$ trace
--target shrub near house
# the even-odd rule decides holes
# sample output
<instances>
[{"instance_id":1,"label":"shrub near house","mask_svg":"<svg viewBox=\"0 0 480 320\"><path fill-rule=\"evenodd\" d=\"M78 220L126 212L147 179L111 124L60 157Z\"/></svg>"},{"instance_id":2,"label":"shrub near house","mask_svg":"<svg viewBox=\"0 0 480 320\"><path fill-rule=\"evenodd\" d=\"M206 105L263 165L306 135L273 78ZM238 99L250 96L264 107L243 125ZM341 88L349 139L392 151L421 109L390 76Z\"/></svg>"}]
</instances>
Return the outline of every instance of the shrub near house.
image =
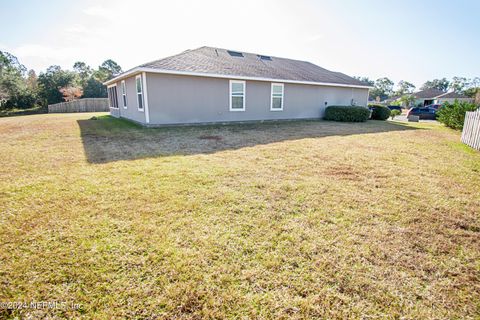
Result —
<instances>
[{"instance_id":1,"label":"shrub near house","mask_svg":"<svg viewBox=\"0 0 480 320\"><path fill-rule=\"evenodd\" d=\"M325 113L324 119L327 120L347 122L362 122L367 121L370 115L370 111L367 108L359 106L330 106L326 108Z\"/></svg>"},{"instance_id":2,"label":"shrub near house","mask_svg":"<svg viewBox=\"0 0 480 320\"><path fill-rule=\"evenodd\" d=\"M369 107L372 111L372 119L377 120L387 120L391 113L391 111L388 107L381 105L369 105Z\"/></svg>"}]
</instances>

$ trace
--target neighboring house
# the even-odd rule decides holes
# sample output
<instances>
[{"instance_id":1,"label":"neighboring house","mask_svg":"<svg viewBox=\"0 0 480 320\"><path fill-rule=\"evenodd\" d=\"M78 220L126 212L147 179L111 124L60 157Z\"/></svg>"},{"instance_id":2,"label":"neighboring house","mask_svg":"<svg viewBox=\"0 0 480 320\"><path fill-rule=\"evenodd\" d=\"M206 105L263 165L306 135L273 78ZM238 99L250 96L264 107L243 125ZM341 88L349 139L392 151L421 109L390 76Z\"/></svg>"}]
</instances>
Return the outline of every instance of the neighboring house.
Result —
<instances>
[{"instance_id":1,"label":"neighboring house","mask_svg":"<svg viewBox=\"0 0 480 320\"><path fill-rule=\"evenodd\" d=\"M111 107L110 111L113 116L127 118L145 125L157 125L261 120L321 118L327 105L367 105L369 86L344 74L327 70L308 62L209 47L202 47L194 50L188 50L176 55L141 65L126 72L106 82Z\"/></svg>"},{"instance_id":2,"label":"neighboring house","mask_svg":"<svg viewBox=\"0 0 480 320\"><path fill-rule=\"evenodd\" d=\"M456 100L463 101L472 102L475 100L474 99L464 95L456 93L457 92L449 92L437 97L437 101L436 103L442 104L446 102L452 103L453 102Z\"/></svg>"},{"instance_id":3,"label":"neighboring house","mask_svg":"<svg viewBox=\"0 0 480 320\"><path fill-rule=\"evenodd\" d=\"M433 104L441 104L447 102L454 102L455 100L472 102L473 99L463 95L453 92L446 92L436 89L426 89L413 94L415 101L414 106L423 106Z\"/></svg>"}]
</instances>

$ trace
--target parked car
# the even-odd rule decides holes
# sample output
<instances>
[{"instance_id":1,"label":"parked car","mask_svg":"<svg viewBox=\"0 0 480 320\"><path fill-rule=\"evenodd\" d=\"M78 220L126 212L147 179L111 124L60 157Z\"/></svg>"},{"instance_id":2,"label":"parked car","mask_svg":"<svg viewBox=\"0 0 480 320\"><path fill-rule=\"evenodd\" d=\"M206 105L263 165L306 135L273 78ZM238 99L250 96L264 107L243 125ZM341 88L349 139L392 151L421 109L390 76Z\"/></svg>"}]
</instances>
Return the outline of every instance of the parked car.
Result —
<instances>
[{"instance_id":1,"label":"parked car","mask_svg":"<svg viewBox=\"0 0 480 320\"><path fill-rule=\"evenodd\" d=\"M432 107L414 107L409 109L407 113L407 117L411 115L418 116L420 120L421 119L428 119L435 120L436 118L436 109Z\"/></svg>"},{"instance_id":2,"label":"parked car","mask_svg":"<svg viewBox=\"0 0 480 320\"><path fill-rule=\"evenodd\" d=\"M388 106L389 109L393 111L393 110L397 110L401 112L402 114L402 108L399 106L392 105Z\"/></svg>"},{"instance_id":3,"label":"parked car","mask_svg":"<svg viewBox=\"0 0 480 320\"><path fill-rule=\"evenodd\" d=\"M427 107L433 108L438 111L439 108L443 106L440 104L432 104L430 105L424 106Z\"/></svg>"}]
</instances>

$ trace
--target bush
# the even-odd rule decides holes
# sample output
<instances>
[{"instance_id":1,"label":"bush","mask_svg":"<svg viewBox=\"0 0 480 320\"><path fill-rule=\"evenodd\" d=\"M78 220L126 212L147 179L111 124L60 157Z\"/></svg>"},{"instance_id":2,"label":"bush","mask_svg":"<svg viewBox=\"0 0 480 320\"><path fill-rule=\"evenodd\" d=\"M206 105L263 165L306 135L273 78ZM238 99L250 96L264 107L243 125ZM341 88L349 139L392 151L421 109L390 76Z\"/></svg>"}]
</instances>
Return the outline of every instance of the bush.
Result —
<instances>
[{"instance_id":1,"label":"bush","mask_svg":"<svg viewBox=\"0 0 480 320\"><path fill-rule=\"evenodd\" d=\"M10 109L0 109L0 117L6 117L13 116L26 115L37 114L48 113L48 110L44 107L38 106L37 106L27 109L12 108Z\"/></svg>"},{"instance_id":2,"label":"bush","mask_svg":"<svg viewBox=\"0 0 480 320\"><path fill-rule=\"evenodd\" d=\"M391 111L388 107L381 105L369 105L369 106L372 110L372 119L377 120L387 120L391 113Z\"/></svg>"},{"instance_id":3,"label":"bush","mask_svg":"<svg viewBox=\"0 0 480 320\"><path fill-rule=\"evenodd\" d=\"M446 102L437 112L437 120L443 123L447 126L454 129L458 130L462 130L464 122L466 111L473 111L477 109L477 105L468 102L455 100L454 103L450 103Z\"/></svg>"},{"instance_id":4,"label":"bush","mask_svg":"<svg viewBox=\"0 0 480 320\"><path fill-rule=\"evenodd\" d=\"M327 120L349 122L362 122L367 121L370 115L370 111L367 108L359 106L330 106L326 108L325 113L324 119Z\"/></svg>"},{"instance_id":5,"label":"bush","mask_svg":"<svg viewBox=\"0 0 480 320\"><path fill-rule=\"evenodd\" d=\"M400 110L398 110L394 109L393 111L392 109L390 115L392 120L393 120L395 116L401 115L401 114Z\"/></svg>"}]
</instances>

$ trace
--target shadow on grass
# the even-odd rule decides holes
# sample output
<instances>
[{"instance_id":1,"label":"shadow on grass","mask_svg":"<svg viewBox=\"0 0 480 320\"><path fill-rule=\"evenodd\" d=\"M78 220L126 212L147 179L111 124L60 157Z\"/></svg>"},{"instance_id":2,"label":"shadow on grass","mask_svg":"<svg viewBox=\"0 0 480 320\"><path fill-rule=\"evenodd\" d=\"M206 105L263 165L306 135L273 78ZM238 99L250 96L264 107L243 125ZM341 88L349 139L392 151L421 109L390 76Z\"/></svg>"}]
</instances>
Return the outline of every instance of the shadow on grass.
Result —
<instances>
[{"instance_id":1,"label":"shadow on grass","mask_svg":"<svg viewBox=\"0 0 480 320\"><path fill-rule=\"evenodd\" d=\"M104 163L122 160L129 160L152 157L180 155L207 154L225 150L231 150L284 141L333 136L341 136L377 133L395 131L416 130L418 129L401 124L383 121L369 121L365 123L346 123L323 121L284 121L257 123L218 125L186 126L155 128L146 128L124 119L119 119L108 116L102 116L94 120L77 120L80 129L83 146L89 163Z\"/></svg>"}]
</instances>

